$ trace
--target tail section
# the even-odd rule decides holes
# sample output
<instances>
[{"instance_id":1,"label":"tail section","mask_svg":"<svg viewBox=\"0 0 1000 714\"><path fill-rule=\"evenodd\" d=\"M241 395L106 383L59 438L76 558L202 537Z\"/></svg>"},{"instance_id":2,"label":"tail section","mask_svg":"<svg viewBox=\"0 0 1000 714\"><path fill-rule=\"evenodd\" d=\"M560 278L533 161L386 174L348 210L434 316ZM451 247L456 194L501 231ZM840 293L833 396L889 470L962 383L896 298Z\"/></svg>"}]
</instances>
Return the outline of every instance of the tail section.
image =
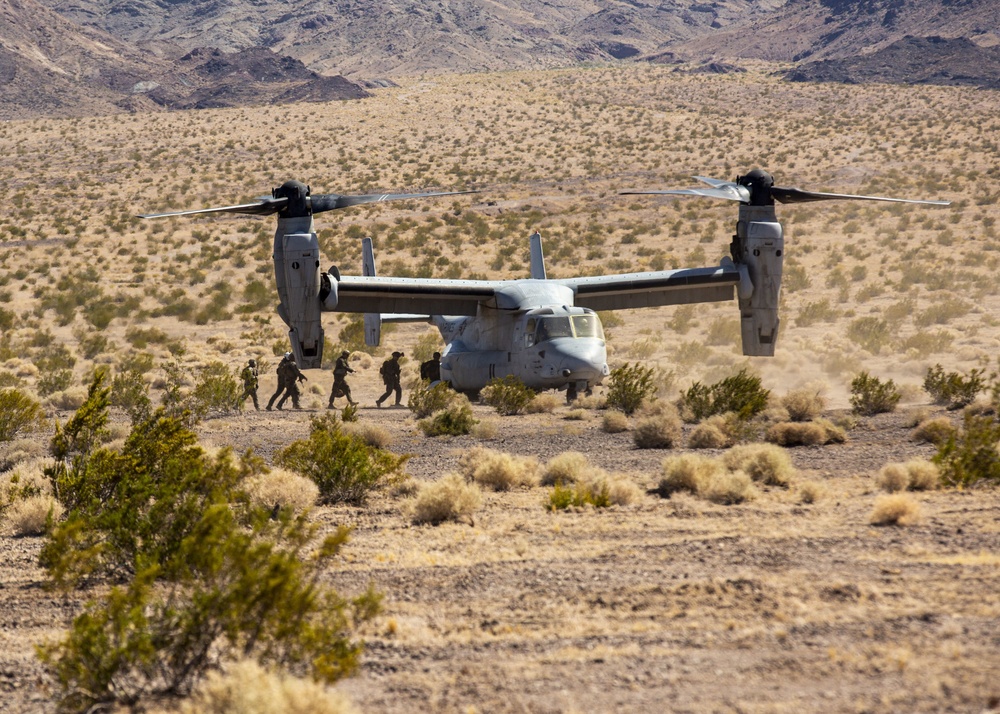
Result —
<instances>
[{"instance_id":1,"label":"tail section","mask_svg":"<svg viewBox=\"0 0 1000 714\"><path fill-rule=\"evenodd\" d=\"M379 346L382 320L380 313L364 313L364 331L366 344L370 346ZM366 236L362 241L362 276L376 277L376 270L372 238Z\"/></svg>"},{"instance_id":2,"label":"tail section","mask_svg":"<svg viewBox=\"0 0 1000 714\"><path fill-rule=\"evenodd\" d=\"M530 245L530 277L533 279L546 280L546 273L540 233L536 231L529 237Z\"/></svg>"}]
</instances>

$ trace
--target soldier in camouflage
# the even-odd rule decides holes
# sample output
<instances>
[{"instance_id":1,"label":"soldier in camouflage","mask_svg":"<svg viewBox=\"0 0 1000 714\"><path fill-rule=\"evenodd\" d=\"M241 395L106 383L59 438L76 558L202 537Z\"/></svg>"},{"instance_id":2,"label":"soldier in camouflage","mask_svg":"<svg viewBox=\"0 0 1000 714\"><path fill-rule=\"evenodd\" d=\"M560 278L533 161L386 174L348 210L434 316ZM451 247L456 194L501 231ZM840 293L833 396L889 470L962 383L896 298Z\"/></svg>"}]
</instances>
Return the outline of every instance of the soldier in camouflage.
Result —
<instances>
[{"instance_id":1,"label":"soldier in camouflage","mask_svg":"<svg viewBox=\"0 0 1000 714\"><path fill-rule=\"evenodd\" d=\"M244 389L237 402L238 409L242 407L248 397L252 397L252 399L255 409L259 411L258 394L257 396L258 384L258 372L255 359L250 359L240 374Z\"/></svg>"},{"instance_id":2,"label":"soldier in camouflage","mask_svg":"<svg viewBox=\"0 0 1000 714\"><path fill-rule=\"evenodd\" d=\"M278 399L276 407L280 411L284 402L291 396L294 408L300 409L298 382L307 380L297 366L291 353L287 351L277 368L278 382L277 390L270 400L266 410L271 410L273 403Z\"/></svg>"}]
</instances>

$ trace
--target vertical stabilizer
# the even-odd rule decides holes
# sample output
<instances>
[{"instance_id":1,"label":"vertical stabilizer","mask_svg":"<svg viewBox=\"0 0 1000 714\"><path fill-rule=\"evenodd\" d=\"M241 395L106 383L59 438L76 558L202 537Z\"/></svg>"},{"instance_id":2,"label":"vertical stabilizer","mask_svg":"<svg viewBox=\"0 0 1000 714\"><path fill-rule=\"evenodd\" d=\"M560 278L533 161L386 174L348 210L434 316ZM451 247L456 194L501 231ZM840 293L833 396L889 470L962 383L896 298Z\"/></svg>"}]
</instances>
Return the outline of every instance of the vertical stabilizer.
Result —
<instances>
[{"instance_id":1,"label":"vertical stabilizer","mask_svg":"<svg viewBox=\"0 0 1000 714\"><path fill-rule=\"evenodd\" d=\"M536 232L529 237L530 245L530 277L533 279L546 280L546 273L540 233Z\"/></svg>"},{"instance_id":2,"label":"vertical stabilizer","mask_svg":"<svg viewBox=\"0 0 1000 714\"><path fill-rule=\"evenodd\" d=\"M381 315L377 313L364 313L364 331L366 344L370 346L376 346L380 345L381 321ZM373 244L371 237L364 237L362 241L362 275L368 277L376 277L376 271Z\"/></svg>"}]
</instances>

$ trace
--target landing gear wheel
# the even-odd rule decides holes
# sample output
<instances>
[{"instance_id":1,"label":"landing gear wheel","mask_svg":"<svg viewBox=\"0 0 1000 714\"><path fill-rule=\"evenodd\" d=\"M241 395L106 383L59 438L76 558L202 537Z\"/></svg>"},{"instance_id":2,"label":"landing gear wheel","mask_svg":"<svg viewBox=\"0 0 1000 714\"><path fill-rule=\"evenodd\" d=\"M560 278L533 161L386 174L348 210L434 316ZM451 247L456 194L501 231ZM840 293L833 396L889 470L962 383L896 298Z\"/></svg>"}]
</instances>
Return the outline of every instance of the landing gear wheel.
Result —
<instances>
[{"instance_id":1,"label":"landing gear wheel","mask_svg":"<svg viewBox=\"0 0 1000 714\"><path fill-rule=\"evenodd\" d=\"M571 384L567 386L566 395L566 400L567 404L571 404L576 400L578 396L578 392L577 388L575 384Z\"/></svg>"}]
</instances>

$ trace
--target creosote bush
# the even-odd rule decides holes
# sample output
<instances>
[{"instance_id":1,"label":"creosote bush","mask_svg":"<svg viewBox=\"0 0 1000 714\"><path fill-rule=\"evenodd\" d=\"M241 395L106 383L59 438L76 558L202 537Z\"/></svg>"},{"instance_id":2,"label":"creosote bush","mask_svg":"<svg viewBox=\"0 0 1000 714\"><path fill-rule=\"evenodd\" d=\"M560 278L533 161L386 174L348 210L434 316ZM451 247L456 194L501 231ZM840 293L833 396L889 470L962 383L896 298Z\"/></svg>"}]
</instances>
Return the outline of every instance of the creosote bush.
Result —
<instances>
[{"instance_id":1,"label":"creosote bush","mask_svg":"<svg viewBox=\"0 0 1000 714\"><path fill-rule=\"evenodd\" d=\"M741 420L748 420L767 408L770 391L762 388L760 377L750 373L744 368L736 374L711 385L706 385L696 382L686 391L682 393L678 406L685 421L695 424L715 414L735 413Z\"/></svg>"},{"instance_id":2,"label":"creosote bush","mask_svg":"<svg viewBox=\"0 0 1000 714\"><path fill-rule=\"evenodd\" d=\"M388 488L404 477L402 469L409 457L395 455L388 451L371 446L362 437L345 432L335 414L327 414L312 418L309 439L296 441L283 449L276 457L275 463L309 478L319 486L321 502L326 504L343 502L359 504L363 503L371 491Z\"/></svg>"},{"instance_id":3,"label":"creosote bush","mask_svg":"<svg viewBox=\"0 0 1000 714\"><path fill-rule=\"evenodd\" d=\"M931 460L940 468L942 484L955 487L969 487L981 481L1000 483L1000 454L997 449L997 445L1000 441L1000 422L992 415L982 416L966 413L964 419L962 428L947 438Z\"/></svg>"},{"instance_id":4,"label":"creosote bush","mask_svg":"<svg viewBox=\"0 0 1000 714\"><path fill-rule=\"evenodd\" d=\"M436 524L448 521L472 520L472 514L482 505L482 493L476 484L467 482L460 474L451 473L436 481L422 486L412 505L412 521L418 524Z\"/></svg>"},{"instance_id":5,"label":"creosote bush","mask_svg":"<svg viewBox=\"0 0 1000 714\"><path fill-rule=\"evenodd\" d=\"M892 379L883 381L876 377L870 375L867 371L863 371L854 378L851 383L851 395L850 402L854 411L862 416L870 416L881 413L893 412L901 398L901 394Z\"/></svg>"},{"instance_id":6,"label":"creosote bush","mask_svg":"<svg viewBox=\"0 0 1000 714\"><path fill-rule=\"evenodd\" d=\"M617 410L629 416L636 412L642 405L647 400L655 394L656 388L654 381L654 368L643 367L639 362L634 365L627 363L622 366L611 371L608 381L606 401L608 409Z\"/></svg>"},{"instance_id":7,"label":"creosote bush","mask_svg":"<svg viewBox=\"0 0 1000 714\"><path fill-rule=\"evenodd\" d=\"M478 422L474 417L470 403L465 395L458 395L448 406L417 422L418 426L425 435L430 437L443 436L458 436L470 434Z\"/></svg>"},{"instance_id":8,"label":"creosote bush","mask_svg":"<svg viewBox=\"0 0 1000 714\"><path fill-rule=\"evenodd\" d=\"M17 388L0 390L0 442L7 442L16 439L20 434L29 432L45 423L42 405Z\"/></svg>"},{"instance_id":9,"label":"creosote bush","mask_svg":"<svg viewBox=\"0 0 1000 714\"><path fill-rule=\"evenodd\" d=\"M435 412L448 408L459 395L444 382L439 382L433 386L423 384L410 391L407 406L418 419L430 416Z\"/></svg>"},{"instance_id":10,"label":"creosote bush","mask_svg":"<svg viewBox=\"0 0 1000 714\"><path fill-rule=\"evenodd\" d=\"M527 387L516 377L509 375L501 379L497 378L490 381L481 391L480 397L482 402L495 408L498 414L505 416L512 416L522 413L535 397L535 392Z\"/></svg>"},{"instance_id":11,"label":"creosote bush","mask_svg":"<svg viewBox=\"0 0 1000 714\"><path fill-rule=\"evenodd\" d=\"M945 406L950 410L959 409L973 402L981 391L987 387L987 383L984 377L985 369L973 369L967 375L956 372L945 372L941 364L936 364L928 370L923 383L923 387L936 403Z\"/></svg>"}]
</instances>

